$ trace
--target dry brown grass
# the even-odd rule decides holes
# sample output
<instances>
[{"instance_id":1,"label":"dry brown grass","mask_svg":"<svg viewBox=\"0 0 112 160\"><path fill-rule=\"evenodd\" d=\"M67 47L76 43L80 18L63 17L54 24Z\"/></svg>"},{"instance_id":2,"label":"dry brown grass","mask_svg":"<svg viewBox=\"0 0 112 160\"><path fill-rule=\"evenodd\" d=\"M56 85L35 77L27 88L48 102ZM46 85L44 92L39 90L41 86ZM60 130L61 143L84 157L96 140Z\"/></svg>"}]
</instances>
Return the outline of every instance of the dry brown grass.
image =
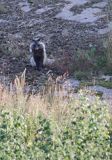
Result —
<instances>
[{"instance_id":1,"label":"dry brown grass","mask_svg":"<svg viewBox=\"0 0 112 160\"><path fill-rule=\"evenodd\" d=\"M51 117L55 120L61 122L63 118L65 119L67 115L69 115L70 111L69 113L68 103L69 104L71 100L70 95L71 97L70 93L67 93L63 94L64 92L64 88L63 88L56 82L63 77L58 77L58 78L55 83L50 76L48 82L42 92L35 95L31 94L30 95L25 93L24 94L25 82L25 75L26 69L21 76L16 78L13 85L11 83L10 88L11 89L7 89L2 85L0 83L0 109L6 109L10 111L19 111L25 114L29 114L33 116L37 116L40 112L44 114L46 118L47 117ZM66 101L65 99L66 97Z\"/></svg>"},{"instance_id":2,"label":"dry brown grass","mask_svg":"<svg viewBox=\"0 0 112 160\"><path fill-rule=\"evenodd\" d=\"M75 108L76 110L80 107L82 107L82 103L83 99L85 99L84 102L86 104L83 104L85 106L89 104L95 108L96 108L98 104L98 107L100 103L103 104L94 94L88 91L81 92L76 94L76 95L71 91L68 89L70 88L66 89L58 82L62 81L65 77L65 75L61 76L56 79L56 81L53 81L52 77L49 77L48 81L43 91L35 95L31 94L26 94L25 91L25 75L26 69L21 76L16 78L13 85L11 84L9 89L7 89L2 85L0 85L0 110L5 109L9 111L12 111L19 112L22 114L29 115L33 117L34 117L42 113L46 118L51 119L59 125L59 126L66 122L69 123L70 118L72 117L73 111ZM74 114L77 118L77 111L76 114L76 116L74 111Z\"/></svg>"}]
</instances>

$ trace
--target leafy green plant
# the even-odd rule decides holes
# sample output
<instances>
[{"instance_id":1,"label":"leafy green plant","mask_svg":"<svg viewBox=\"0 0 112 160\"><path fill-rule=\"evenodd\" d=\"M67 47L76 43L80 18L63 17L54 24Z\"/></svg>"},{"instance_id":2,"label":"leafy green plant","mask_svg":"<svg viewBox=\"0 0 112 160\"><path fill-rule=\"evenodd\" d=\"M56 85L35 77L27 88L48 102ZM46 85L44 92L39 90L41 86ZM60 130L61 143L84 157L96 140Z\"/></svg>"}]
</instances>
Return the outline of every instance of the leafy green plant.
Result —
<instances>
[{"instance_id":1,"label":"leafy green plant","mask_svg":"<svg viewBox=\"0 0 112 160\"><path fill-rule=\"evenodd\" d=\"M21 114L20 112L13 112L13 113L2 110L0 116L0 159L8 160L13 159L17 159L17 160L21 159L25 160L32 159L47 159L51 160L64 159L70 160L74 159L79 160L79 159L84 160L96 159L103 160L101 159L109 160L110 152L109 130L108 113L105 105L99 99L95 98L94 102L91 103L87 96L80 94L80 98L77 102L73 101L69 105L69 111L70 115L65 118L69 118L65 122L63 121L63 125L60 126L58 121L51 118L45 118L45 116L41 114L36 118L31 118L31 116Z\"/></svg>"}]
</instances>

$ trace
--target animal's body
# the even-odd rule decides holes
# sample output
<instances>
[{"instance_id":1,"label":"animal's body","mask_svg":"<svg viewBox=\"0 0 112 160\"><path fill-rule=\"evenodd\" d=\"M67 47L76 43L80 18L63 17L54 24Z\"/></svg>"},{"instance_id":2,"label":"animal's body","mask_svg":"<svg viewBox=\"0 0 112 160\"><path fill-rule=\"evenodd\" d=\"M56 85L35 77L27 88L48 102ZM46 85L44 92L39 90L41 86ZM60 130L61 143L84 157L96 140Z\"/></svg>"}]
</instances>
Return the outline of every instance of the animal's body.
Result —
<instances>
[{"instance_id":1,"label":"animal's body","mask_svg":"<svg viewBox=\"0 0 112 160\"><path fill-rule=\"evenodd\" d=\"M35 66L36 64L36 67L39 71L40 69L41 68L46 64L47 58L46 52L45 45L44 43L40 41L40 39L36 40L32 40L34 41L30 44L30 52L32 55L31 60L30 61L32 66Z\"/></svg>"}]
</instances>

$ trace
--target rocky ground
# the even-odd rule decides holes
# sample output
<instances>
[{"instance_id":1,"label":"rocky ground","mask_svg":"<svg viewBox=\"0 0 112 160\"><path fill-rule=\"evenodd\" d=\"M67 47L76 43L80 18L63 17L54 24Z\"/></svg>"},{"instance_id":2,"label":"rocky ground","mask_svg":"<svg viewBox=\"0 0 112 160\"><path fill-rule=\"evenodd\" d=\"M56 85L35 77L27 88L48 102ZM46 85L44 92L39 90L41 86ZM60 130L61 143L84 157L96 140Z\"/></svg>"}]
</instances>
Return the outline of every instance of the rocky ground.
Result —
<instances>
[{"instance_id":1,"label":"rocky ground","mask_svg":"<svg viewBox=\"0 0 112 160\"><path fill-rule=\"evenodd\" d=\"M28 85L33 83L36 87L42 85L47 78L46 74L50 68L45 68L42 72L38 72L31 67L30 68L28 59L29 51L29 45L32 39L33 38L40 37L46 44L47 53L49 57L60 58L62 57L63 53L67 53L71 56L75 54L77 48L84 49L84 50L93 48L94 47L96 48L98 53L103 51L102 43L107 34L110 30L110 24L107 20L107 0L56 0L52 1L46 0L47 1L25 0L1 0L0 3L0 49L0 69L2 80L4 76L8 76L12 80L16 75L20 74L26 67L27 71L26 75Z\"/></svg>"}]
</instances>

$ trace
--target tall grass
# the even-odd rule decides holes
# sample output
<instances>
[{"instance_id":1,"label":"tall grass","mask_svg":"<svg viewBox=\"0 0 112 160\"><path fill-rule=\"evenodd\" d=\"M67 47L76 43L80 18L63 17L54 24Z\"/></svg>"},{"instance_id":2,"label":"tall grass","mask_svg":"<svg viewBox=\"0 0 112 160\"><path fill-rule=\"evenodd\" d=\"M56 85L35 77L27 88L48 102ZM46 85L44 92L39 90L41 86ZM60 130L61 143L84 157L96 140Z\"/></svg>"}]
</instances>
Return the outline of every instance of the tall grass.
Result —
<instances>
[{"instance_id":1,"label":"tall grass","mask_svg":"<svg viewBox=\"0 0 112 160\"><path fill-rule=\"evenodd\" d=\"M50 79L43 92L36 95L29 95L25 94L24 90L25 82L25 70L21 77L16 77L14 84L10 88L9 90L5 89L1 84L0 89L0 149L0 159L7 160L13 159L18 160L58 160L66 159L67 160L88 160L92 159L103 160L101 159L110 160L110 132L111 134L109 118L108 105L87 91L81 91L75 96L71 93L67 93L61 86Z\"/></svg>"},{"instance_id":2,"label":"tall grass","mask_svg":"<svg viewBox=\"0 0 112 160\"><path fill-rule=\"evenodd\" d=\"M21 110L23 113L27 113L32 115L33 116L37 115L41 112L48 116L50 114L54 112L59 109L58 106L63 106L59 108L61 109L60 110L64 109L65 107L66 106L62 105L63 100L66 96L66 104L71 99L69 98L71 94L69 94L65 91L62 88L59 84L56 83L59 82L60 77L62 80L62 76L58 77L56 80L57 82L53 81L53 80L50 76L47 83L41 92L35 95L31 94L26 94L25 91L25 75L26 69L20 77L16 77L14 82L15 83L10 85L9 89L4 88L4 87L1 83L0 86L0 109L5 109L15 111Z\"/></svg>"}]
</instances>

